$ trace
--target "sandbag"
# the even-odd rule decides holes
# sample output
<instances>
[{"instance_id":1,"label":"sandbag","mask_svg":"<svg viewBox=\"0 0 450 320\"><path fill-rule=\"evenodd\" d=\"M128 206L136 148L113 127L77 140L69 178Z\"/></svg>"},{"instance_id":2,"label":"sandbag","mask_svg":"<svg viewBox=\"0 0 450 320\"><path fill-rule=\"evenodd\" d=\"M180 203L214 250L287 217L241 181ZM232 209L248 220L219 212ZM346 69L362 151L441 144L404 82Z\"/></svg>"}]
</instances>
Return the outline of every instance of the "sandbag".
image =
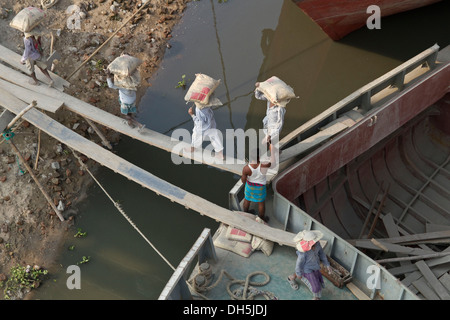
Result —
<instances>
[{"instance_id":1,"label":"sandbag","mask_svg":"<svg viewBox=\"0 0 450 320\"><path fill-rule=\"evenodd\" d=\"M205 104L197 102L195 102L196 107L200 109L202 109L210 107L219 106L223 105L223 103L218 98L214 97L214 93L210 96L209 101L207 104Z\"/></svg>"},{"instance_id":2,"label":"sandbag","mask_svg":"<svg viewBox=\"0 0 450 320\"><path fill-rule=\"evenodd\" d=\"M135 57L129 55L123 54L115 59L114 61L109 64L107 68L109 71L115 75L122 77L128 77L132 75L136 70L142 62L141 60Z\"/></svg>"},{"instance_id":3,"label":"sandbag","mask_svg":"<svg viewBox=\"0 0 450 320\"><path fill-rule=\"evenodd\" d=\"M295 94L293 88L288 85L283 81L276 76L272 76L272 77L263 82L260 82L256 90L258 90L263 93L268 100L273 103L280 106L285 107L288 102L293 98L299 98Z\"/></svg>"},{"instance_id":4,"label":"sandbag","mask_svg":"<svg viewBox=\"0 0 450 320\"><path fill-rule=\"evenodd\" d=\"M266 256L270 256L273 250L274 244L273 242L256 236L252 237L251 245L253 250L261 250ZM268 224L258 217L256 217L256 221L267 225Z\"/></svg>"},{"instance_id":5,"label":"sandbag","mask_svg":"<svg viewBox=\"0 0 450 320\"><path fill-rule=\"evenodd\" d=\"M116 75L114 75L114 85L115 85L120 88L137 91L138 88L141 82L141 78L140 73L137 69L132 75L127 77L123 77Z\"/></svg>"},{"instance_id":6,"label":"sandbag","mask_svg":"<svg viewBox=\"0 0 450 320\"><path fill-rule=\"evenodd\" d=\"M29 32L40 23L44 19L46 15L44 11L39 8L33 7L28 7L23 9L14 17L10 23L10 26L23 32Z\"/></svg>"},{"instance_id":7,"label":"sandbag","mask_svg":"<svg viewBox=\"0 0 450 320\"><path fill-rule=\"evenodd\" d=\"M250 243L239 241L231 240L227 239L226 233L228 226L221 224L218 231L218 235L213 242L215 247L230 251L244 257L249 257L252 253L252 248Z\"/></svg>"},{"instance_id":8,"label":"sandbag","mask_svg":"<svg viewBox=\"0 0 450 320\"><path fill-rule=\"evenodd\" d=\"M204 74L196 74L196 78L190 87L188 91L185 96L185 101L192 102L197 102L206 106L209 102L210 97L214 91L220 84L220 80L216 80Z\"/></svg>"},{"instance_id":9,"label":"sandbag","mask_svg":"<svg viewBox=\"0 0 450 320\"><path fill-rule=\"evenodd\" d=\"M248 233L237 228L236 228L229 226L227 229L226 235L227 239L232 240L240 241L250 243L252 239L252 235Z\"/></svg>"}]
</instances>

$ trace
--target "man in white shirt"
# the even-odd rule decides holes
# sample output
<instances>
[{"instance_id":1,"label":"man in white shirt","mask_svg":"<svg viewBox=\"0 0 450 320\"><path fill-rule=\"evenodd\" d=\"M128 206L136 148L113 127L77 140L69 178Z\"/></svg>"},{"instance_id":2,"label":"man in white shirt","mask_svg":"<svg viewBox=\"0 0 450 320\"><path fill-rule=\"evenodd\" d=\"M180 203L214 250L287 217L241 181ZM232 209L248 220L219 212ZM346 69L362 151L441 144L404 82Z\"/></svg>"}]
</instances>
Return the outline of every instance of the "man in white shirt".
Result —
<instances>
[{"instance_id":1,"label":"man in white shirt","mask_svg":"<svg viewBox=\"0 0 450 320\"><path fill-rule=\"evenodd\" d=\"M196 103L195 113L193 107L189 108L188 112L191 116L194 122L194 126L193 130L191 147L190 150L184 150L188 152L193 152L197 148L202 148L203 138L208 137L214 149L216 157L223 160L223 149L224 149L221 137L216 127L213 110L209 107L200 107Z\"/></svg>"}]
</instances>

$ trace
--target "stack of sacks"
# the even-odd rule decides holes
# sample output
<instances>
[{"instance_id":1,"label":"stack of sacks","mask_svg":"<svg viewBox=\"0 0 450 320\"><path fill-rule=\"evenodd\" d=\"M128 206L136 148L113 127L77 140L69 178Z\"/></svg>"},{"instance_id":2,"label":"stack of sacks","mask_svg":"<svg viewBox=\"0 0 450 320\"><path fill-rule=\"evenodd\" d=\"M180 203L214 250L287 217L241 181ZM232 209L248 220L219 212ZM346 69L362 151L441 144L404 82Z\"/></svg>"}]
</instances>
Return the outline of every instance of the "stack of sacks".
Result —
<instances>
[{"instance_id":1,"label":"stack of sacks","mask_svg":"<svg viewBox=\"0 0 450 320\"><path fill-rule=\"evenodd\" d=\"M214 241L215 246L235 253L244 257L248 257L256 250L261 250L266 256L270 256L273 250L273 242L261 238L250 234L237 228L221 224L221 225L218 231L218 237ZM261 219L255 215L243 212L236 212L260 223L267 224Z\"/></svg>"}]
</instances>

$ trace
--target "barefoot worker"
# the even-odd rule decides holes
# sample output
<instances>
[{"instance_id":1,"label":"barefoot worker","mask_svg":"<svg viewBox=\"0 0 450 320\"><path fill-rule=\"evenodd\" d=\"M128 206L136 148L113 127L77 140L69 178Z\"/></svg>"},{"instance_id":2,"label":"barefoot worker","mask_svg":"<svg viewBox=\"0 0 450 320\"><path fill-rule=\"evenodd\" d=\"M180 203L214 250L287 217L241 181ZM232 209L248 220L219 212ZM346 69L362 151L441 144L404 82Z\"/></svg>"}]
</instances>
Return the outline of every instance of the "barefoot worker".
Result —
<instances>
[{"instance_id":1,"label":"barefoot worker","mask_svg":"<svg viewBox=\"0 0 450 320\"><path fill-rule=\"evenodd\" d=\"M258 204L258 216L265 221L268 222L268 217L265 216L266 183L266 175L268 170L271 166L271 162L260 163L259 148L250 152L249 158L250 158L249 164L244 167L242 171L241 182L246 185L244 191L245 197L243 206L244 212L249 212L250 203L253 202Z\"/></svg>"},{"instance_id":2,"label":"barefoot worker","mask_svg":"<svg viewBox=\"0 0 450 320\"><path fill-rule=\"evenodd\" d=\"M298 290L298 285L295 280L297 278L301 280L309 289L313 294L313 300L319 300L321 297L322 288L324 288L324 281L320 269L321 269L320 262L327 267L328 272L331 273L331 266L323 250L319 241L323 236L322 232L315 230L305 230L298 233L293 239L296 244L297 252L296 250L297 257L294 275L290 275L287 279L293 290Z\"/></svg>"},{"instance_id":3,"label":"barefoot worker","mask_svg":"<svg viewBox=\"0 0 450 320\"><path fill-rule=\"evenodd\" d=\"M137 91L141 81L140 73L138 69L137 69L142 62L141 60L126 53L123 53L111 62L106 69L107 83L109 88L118 90L119 96L120 111L124 116L128 125L132 128L138 127L139 131L146 126L141 124L135 119L135 115L137 112L136 104ZM112 73L114 76L114 80L111 79Z\"/></svg>"},{"instance_id":4,"label":"barefoot worker","mask_svg":"<svg viewBox=\"0 0 450 320\"><path fill-rule=\"evenodd\" d=\"M224 160L222 136L217 128L212 107L222 105L222 102L218 98L214 97L214 92L221 82L205 74L197 73L194 81L190 87L184 98L187 103L192 102L195 104L195 111L193 107L188 108L189 115L191 116L194 122L194 126L192 136L191 148L183 150L187 152L192 152L196 149L202 147L203 140L208 137L215 151L215 157L220 160Z\"/></svg>"},{"instance_id":5,"label":"barefoot worker","mask_svg":"<svg viewBox=\"0 0 450 320\"><path fill-rule=\"evenodd\" d=\"M211 107L203 105L199 103L195 103L195 111L192 106L188 110L189 115L191 116L194 122L194 127L193 129L191 146L190 150L185 150L188 152L193 152L197 148L201 148L203 141L206 137L210 140L215 152L215 156L219 159L224 159L223 151L224 147L223 146L222 139L216 126L216 122L214 117L214 113Z\"/></svg>"},{"instance_id":6,"label":"barefoot worker","mask_svg":"<svg viewBox=\"0 0 450 320\"><path fill-rule=\"evenodd\" d=\"M295 94L292 88L276 76L272 76L272 77L263 82L257 82L255 85L255 98L259 100L267 100L267 104L266 115L263 120L263 131L265 135L262 142L264 144L268 142L271 153L278 153L278 144L282 128L284 124L284 119L286 111L286 106L292 98L298 98Z\"/></svg>"},{"instance_id":7,"label":"barefoot worker","mask_svg":"<svg viewBox=\"0 0 450 320\"><path fill-rule=\"evenodd\" d=\"M53 86L53 81L47 69L48 67L43 57L43 52L41 42L41 37L35 34L35 31L31 30L32 31L24 32L24 51L21 60L21 64L25 64L29 72L32 79L29 80L29 83L33 85L39 85L35 72L35 66L37 66L41 71L50 81L49 86Z\"/></svg>"}]
</instances>

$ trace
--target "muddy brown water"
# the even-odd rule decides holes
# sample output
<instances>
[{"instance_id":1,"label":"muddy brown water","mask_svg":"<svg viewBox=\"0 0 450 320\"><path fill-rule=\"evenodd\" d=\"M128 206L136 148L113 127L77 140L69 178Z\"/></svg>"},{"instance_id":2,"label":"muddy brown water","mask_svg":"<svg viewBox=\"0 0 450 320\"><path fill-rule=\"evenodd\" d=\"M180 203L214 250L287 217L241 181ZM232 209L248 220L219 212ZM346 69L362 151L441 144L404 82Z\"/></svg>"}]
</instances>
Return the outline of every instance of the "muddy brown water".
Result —
<instances>
[{"instance_id":1,"label":"muddy brown water","mask_svg":"<svg viewBox=\"0 0 450 320\"><path fill-rule=\"evenodd\" d=\"M255 0L218 2L213 0L202 0L189 3L181 22L173 31L170 44L159 70L149 81L151 86L139 104L139 120L153 130L170 135L177 128L192 129L192 121L187 113L188 106L184 100L185 90L176 87L184 74L188 84L194 80L196 73L204 73L222 81L215 94L225 104L214 111L219 130L261 128L266 105L253 97L254 83L276 75L292 86L300 98L289 102L282 135L284 135L362 86L436 43L443 47L449 44L449 1L383 19L380 30L361 29L334 43L291 1ZM166 263L120 214L98 186L88 189L89 197L80 208L73 234L79 229L88 233L84 238L76 238L69 234L56 265L52 267L49 279L35 292L33 299L157 299L173 271ZM219 225L210 219L159 196L104 168L95 174L114 200L119 202L128 216L175 268L193 244L204 228L209 228L214 232ZM228 207L228 192L240 177L204 165L192 164L176 165L172 163L170 154L134 140L124 137L115 148L117 154L157 176L221 206ZM89 263L79 264L81 272L81 289L68 289L66 282L69 276L67 267L82 262L83 257L89 257Z\"/></svg>"}]
</instances>

